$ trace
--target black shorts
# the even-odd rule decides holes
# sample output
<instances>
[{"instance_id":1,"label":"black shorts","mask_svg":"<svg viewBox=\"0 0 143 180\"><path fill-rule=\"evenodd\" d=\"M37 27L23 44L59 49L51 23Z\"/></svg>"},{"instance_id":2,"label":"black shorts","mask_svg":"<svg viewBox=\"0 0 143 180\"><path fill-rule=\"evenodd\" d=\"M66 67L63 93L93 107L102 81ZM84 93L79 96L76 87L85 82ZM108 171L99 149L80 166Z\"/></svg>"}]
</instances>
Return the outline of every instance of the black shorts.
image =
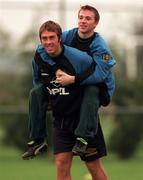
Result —
<instances>
[{"instance_id":1,"label":"black shorts","mask_svg":"<svg viewBox=\"0 0 143 180\"><path fill-rule=\"evenodd\" d=\"M65 129L55 128L54 127L53 136L54 154L56 154L66 152L71 152L73 147L75 144L76 138L73 132L71 132ZM97 134L96 135L92 142L89 143L87 148L87 152L84 156L80 156L81 160L88 162L91 161L95 160L107 155L105 142L104 139L104 138L100 124L99 122Z\"/></svg>"}]
</instances>

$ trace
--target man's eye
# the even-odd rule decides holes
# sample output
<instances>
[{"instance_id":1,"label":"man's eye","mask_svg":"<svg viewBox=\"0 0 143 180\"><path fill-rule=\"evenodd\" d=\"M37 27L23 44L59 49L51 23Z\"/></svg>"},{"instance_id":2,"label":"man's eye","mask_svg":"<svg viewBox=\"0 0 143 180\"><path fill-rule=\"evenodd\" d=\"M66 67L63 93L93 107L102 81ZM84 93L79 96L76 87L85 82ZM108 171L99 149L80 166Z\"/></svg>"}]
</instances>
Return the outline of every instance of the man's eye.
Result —
<instances>
[{"instance_id":1,"label":"man's eye","mask_svg":"<svg viewBox=\"0 0 143 180\"><path fill-rule=\"evenodd\" d=\"M49 38L52 40L54 40L56 38L53 36Z\"/></svg>"},{"instance_id":2,"label":"man's eye","mask_svg":"<svg viewBox=\"0 0 143 180\"><path fill-rule=\"evenodd\" d=\"M42 40L47 40L47 37L42 37Z\"/></svg>"},{"instance_id":3,"label":"man's eye","mask_svg":"<svg viewBox=\"0 0 143 180\"><path fill-rule=\"evenodd\" d=\"M85 19L89 21L93 19L92 17L86 17L87 18Z\"/></svg>"}]
</instances>

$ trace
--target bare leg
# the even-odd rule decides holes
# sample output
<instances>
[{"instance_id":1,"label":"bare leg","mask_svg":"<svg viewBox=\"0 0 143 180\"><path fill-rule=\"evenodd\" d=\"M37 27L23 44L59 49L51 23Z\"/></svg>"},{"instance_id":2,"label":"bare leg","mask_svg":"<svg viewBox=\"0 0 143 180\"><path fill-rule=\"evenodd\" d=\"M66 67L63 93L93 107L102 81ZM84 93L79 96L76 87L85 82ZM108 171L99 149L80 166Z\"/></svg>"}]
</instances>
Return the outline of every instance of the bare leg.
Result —
<instances>
[{"instance_id":1,"label":"bare leg","mask_svg":"<svg viewBox=\"0 0 143 180\"><path fill-rule=\"evenodd\" d=\"M102 164L100 160L99 159L97 160L89 162L86 162L86 165L92 177L92 180L108 180L108 179Z\"/></svg>"},{"instance_id":2,"label":"bare leg","mask_svg":"<svg viewBox=\"0 0 143 180\"><path fill-rule=\"evenodd\" d=\"M72 153L70 152L66 152L64 153L60 153L56 155L55 156L56 165L57 171L57 180L72 180L71 177L70 171L72 162Z\"/></svg>"}]
</instances>

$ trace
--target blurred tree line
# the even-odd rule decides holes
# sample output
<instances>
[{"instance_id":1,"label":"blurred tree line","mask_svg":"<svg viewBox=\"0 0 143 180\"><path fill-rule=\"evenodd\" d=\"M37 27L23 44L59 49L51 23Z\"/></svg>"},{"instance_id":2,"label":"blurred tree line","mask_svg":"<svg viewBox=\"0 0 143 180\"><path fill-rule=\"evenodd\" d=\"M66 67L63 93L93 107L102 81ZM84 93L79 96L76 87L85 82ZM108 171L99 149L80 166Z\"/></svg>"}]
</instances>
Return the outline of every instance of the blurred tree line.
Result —
<instances>
[{"instance_id":1,"label":"blurred tree line","mask_svg":"<svg viewBox=\"0 0 143 180\"><path fill-rule=\"evenodd\" d=\"M4 29L0 29L1 40L0 51L1 61L5 61L12 63L8 67L7 71L0 74L1 89L0 90L0 106L13 105L22 105L26 108L27 114L23 113L24 114L19 113L14 115L10 114L6 115L4 114L0 114L0 120L1 126L4 130L3 143L15 145L18 149L24 150L28 137L28 129L27 125L28 115L28 100L29 92L32 86L31 71L31 61L35 50L35 46L38 42L38 37L36 31L30 30L25 34L21 40L15 43L12 39L11 34ZM134 114L128 113L124 115L118 114L114 114L114 121L115 127L111 133L109 140L109 148L116 153L119 157L124 158L128 158L132 157L135 153L138 146L141 141L142 136L143 132L143 126L142 113ZM137 79L133 80L129 80L126 74L125 65L125 56L118 53L117 49L114 49L115 45L111 44L112 49L113 53L117 60L117 64L115 69L116 83L116 91L113 100L113 104L118 107L119 106L125 107L136 106L143 106L143 77L139 73ZM137 52L138 62L140 62L142 55L143 45L142 47L138 47ZM134 33L139 35L143 35L143 26L139 26ZM51 132L51 121L48 121L49 132ZM51 120L51 115L47 112L48 118L46 118ZM51 137L48 141L52 144ZM12 72L11 67L13 67L13 71ZM22 68L22 71L18 70Z\"/></svg>"},{"instance_id":2,"label":"blurred tree line","mask_svg":"<svg viewBox=\"0 0 143 180\"><path fill-rule=\"evenodd\" d=\"M117 153L120 158L127 159L132 157L135 153L142 139L143 135L143 121L142 119L143 113L142 111L138 112L137 113L135 107L142 107L143 105L143 79L142 75L143 67L142 65L143 59L142 53L143 49L143 45L138 45L136 50L137 54L137 65L138 73L136 79L130 80L127 76L125 66L124 52L123 56L119 56L118 51L114 51L118 63L117 66L117 71L115 71L116 79L116 88L115 95L113 98L113 103L118 107L127 108L131 111L124 113L126 114L115 114L115 127L112 133L111 134L109 141L109 148L113 151ZM140 20L137 21L133 23L135 28L133 34L137 37L143 37L143 26L140 22Z\"/></svg>"}]
</instances>

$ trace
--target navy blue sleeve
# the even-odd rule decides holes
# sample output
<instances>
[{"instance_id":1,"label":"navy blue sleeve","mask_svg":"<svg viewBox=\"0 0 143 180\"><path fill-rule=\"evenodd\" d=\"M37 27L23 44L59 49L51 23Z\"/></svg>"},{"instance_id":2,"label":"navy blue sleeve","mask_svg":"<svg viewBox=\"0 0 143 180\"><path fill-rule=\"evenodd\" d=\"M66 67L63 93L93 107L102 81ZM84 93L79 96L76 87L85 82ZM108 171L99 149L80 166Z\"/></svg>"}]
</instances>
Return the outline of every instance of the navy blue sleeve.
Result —
<instances>
[{"instance_id":1,"label":"navy blue sleeve","mask_svg":"<svg viewBox=\"0 0 143 180\"><path fill-rule=\"evenodd\" d=\"M34 86L40 83L40 72L37 64L36 63L34 57L32 60L32 76L33 86Z\"/></svg>"}]
</instances>

